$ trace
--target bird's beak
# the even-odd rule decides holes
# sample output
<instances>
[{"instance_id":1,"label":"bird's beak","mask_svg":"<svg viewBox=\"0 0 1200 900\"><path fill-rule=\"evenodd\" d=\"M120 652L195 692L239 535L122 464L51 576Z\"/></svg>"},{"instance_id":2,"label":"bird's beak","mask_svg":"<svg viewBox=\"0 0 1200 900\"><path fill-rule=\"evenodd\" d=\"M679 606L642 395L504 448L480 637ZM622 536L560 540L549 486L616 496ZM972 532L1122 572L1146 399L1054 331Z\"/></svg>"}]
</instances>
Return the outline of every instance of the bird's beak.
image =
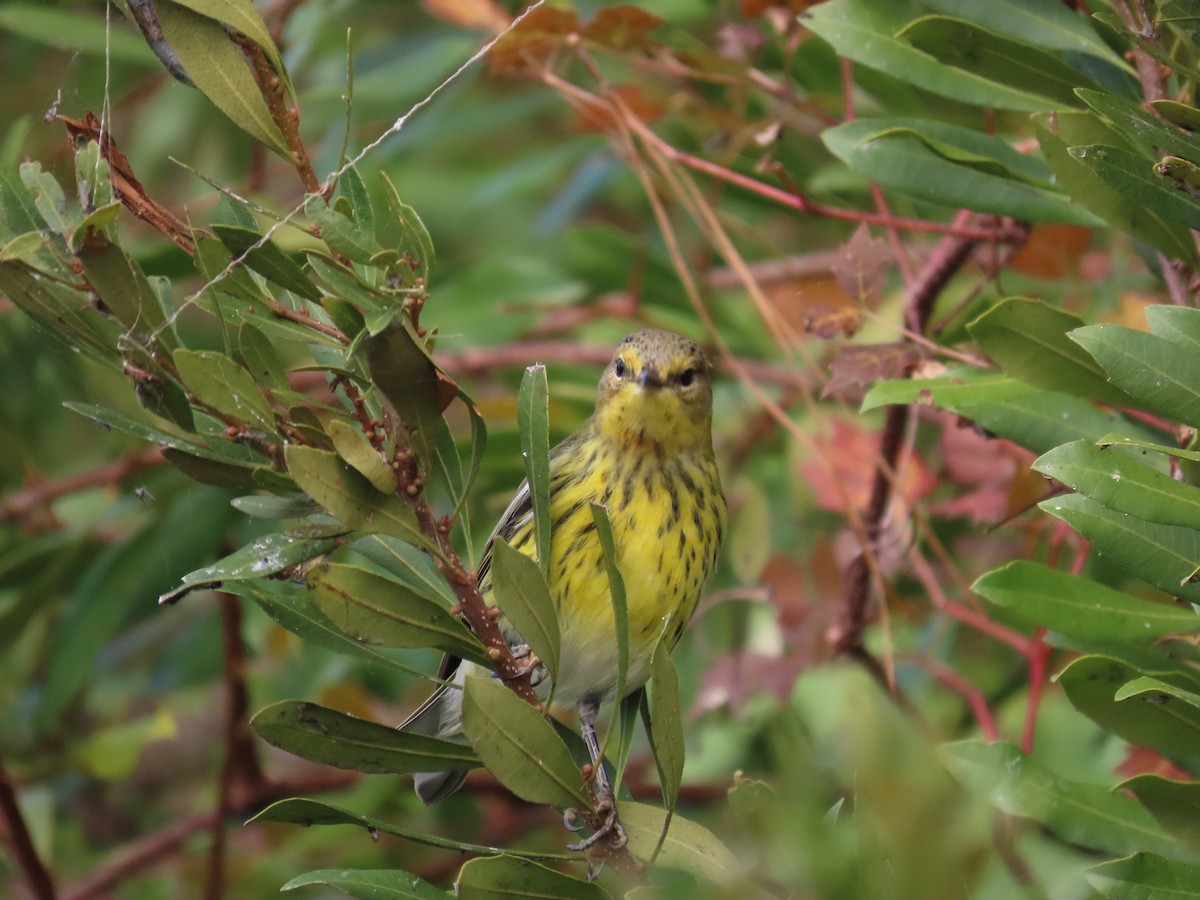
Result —
<instances>
[{"instance_id":1,"label":"bird's beak","mask_svg":"<svg viewBox=\"0 0 1200 900\"><path fill-rule=\"evenodd\" d=\"M664 386L664 382L659 372L655 368L647 367L642 369L637 380L640 387L644 389L649 388L657 389Z\"/></svg>"}]
</instances>

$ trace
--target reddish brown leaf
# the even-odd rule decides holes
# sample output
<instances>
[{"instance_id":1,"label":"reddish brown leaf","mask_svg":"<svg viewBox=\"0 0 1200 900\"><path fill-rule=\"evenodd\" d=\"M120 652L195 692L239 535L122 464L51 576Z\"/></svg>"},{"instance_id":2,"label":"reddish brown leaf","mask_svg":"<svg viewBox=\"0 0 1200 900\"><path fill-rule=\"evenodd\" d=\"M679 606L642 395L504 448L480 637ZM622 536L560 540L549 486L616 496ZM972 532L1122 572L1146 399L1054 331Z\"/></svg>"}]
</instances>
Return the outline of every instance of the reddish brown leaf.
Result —
<instances>
[{"instance_id":1,"label":"reddish brown leaf","mask_svg":"<svg viewBox=\"0 0 1200 900\"><path fill-rule=\"evenodd\" d=\"M621 51L636 48L643 48L649 45L648 35L663 22L661 18L636 6L628 5L618 5L600 9L593 20L583 29L583 36L587 39L614 50Z\"/></svg>"},{"instance_id":2,"label":"reddish brown leaf","mask_svg":"<svg viewBox=\"0 0 1200 900\"><path fill-rule=\"evenodd\" d=\"M1092 233L1090 229L1062 224L1047 224L1033 227L1025 244L1012 258L1011 265L1017 270L1035 277L1050 279L1055 279L1079 272L1081 261L1091 244Z\"/></svg>"},{"instance_id":3,"label":"reddish brown leaf","mask_svg":"<svg viewBox=\"0 0 1200 900\"><path fill-rule=\"evenodd\" d=\"M882 239L874 238L865 222L858 226L850 239L841 246L833 272L839 284L848 295L870 306L878 302L886 282L887 272L891 264L886 242Z\"/></svg>"},{"instance_id":4,"label":"reddish brown leaf","mask_svg":"<svg viewBox=\"0 0 1200 900\"><path fill-rule=\"evenodd\" d=\"M648 98L638 85L616 85L607 93L617 95L625 107L638 119L648 123L654 121L662 115L665 110L664 105ZM576 118L572 125L574 130L582 132L606 132L614 129L619 114L614 107L594 105L590 105L578 109Z\"/></svg>"},{"instance_id":5,"label":"reddish brown leaf","mask_svg":"<svg viewBox=\"0 0 1200 900\"><path fill-rule=\"evenodd\" d=\"M796 679L804 667L804 661L795 655L779 657L746 650L719 658L707 667L698 693L689 713L694 716L709 710L728 707L737 712L750 697L770 692L783 699L790 695Z\"/></svg>"},{"instance_id":6,"label":"reddish brown leaf","mask_svg":"<svg viewBox=\"0 0 1200 900\"><path fill-rule=\"evenodd\" d=\"M935 414L941 424L940 451L946 475L955 485L967 489L954 497L933 505L932 512L945 517L966 517L977 523L993 523L1001 521L1044 498L1046 491L1045 480L1029 468L1035 455L1005 439L988 437L950 412L939 412Z\"/></svg>"},{"instance_id":7,"label":"reddish brown leaf","mask_svg":"<svg viewBox=\"0 0 1200 900\"><path fill-rule=\"evenodd\" d=\"M743 17L752 18L760 17L773 10L782 10L794 13L799 13L814 5L822 0L740 0L740 10Z\"/></svg>"},{"instance_id":8,"label":"reddish brown leaf","mask_svg":"<svg viewBox=\"0 0 1200 900\"><path fill-rule=\"evenodd\" d=\"M816 274L773 284L765 289L766 297L795 329L809 333L824 339L853 335L862 323L858 303L839 286L832 274Z\"/></svg>"},{"instance_id":9,"label":"reddish brown leaf","mask_svg":"<svg viewBox=\"0 0 1200 900\"><path fill-rule=\"evenodd\" d=\"M848 504L856 509L864 508L872 491L878 454L879 434L835 419L832 434L816 438L815 443L824 460L808 460L800 465L801 472L811 485L820 508L844 514ZM921 457L914 452L903 467L898 484L893 492L898 503L897 515L904 519L911 504L931 492L937 486L937 480Z\"/></svg>"},{"instance_id":10,"label":"reddish brown leaf","mask_svg":"<svg viewBox=\"0 0 1200 900\"><path fill-rule=\"evenodd\" d=\"M543 5L532 11L513 29L500 38L489 54L489 72L493 74L520 74L529 68L545 64L552 53L564 44L567 36L580 30L580 22L573 11Z\"/></svg>"},{"instance_id":11,"label":"reddish brown leaf","mask_svg":"<svg viewBox=\"0 0 1200 900\"><path fill-rule=\"evenodd\" d=\"M421 0L422 7L433 16L464 28L481 30L496 33L504 29L511 22L511 18L495 0Z\"/></svg>"},{"instance_id":12,"label":"reddish brown leaf","mask_svg":"<svg viewBox=\"0 0 1200 900\"><path fill-rule=\"evenodd\" d=\"M110 131L101 129L101 122L91 111L87 111L82 121L63 116L59 116L74 141L97 141L102 154L110 166L110 179L115 195L129 211L163 234L190 256L194 251L192 231L189 225L149 196L144 187L135 176L127 159L113 140Z\"/></svg>"},{"instance_id":13,"label":"reddish brown leaf","mask_svg":"<svg viewBox=\"0 0 1200 900\"><path fill-rule=\"evenodd\" d=\"M1173 763L1151 748L1136 746L1131 746L1126 749L1125 757L1115 770L1115 774L1125 779L1141 775L1154 775L1171 780L1190 782L1194 780L1191 774L1174 765Z\"/></svg>"},{"instance_id":14,"label":"reddish brown leaf","mask_svg":"<svg viewBox=\"0 0 1200 900\"><path fill-rule=\"evenodd\" d=\"M822 391L822 398L849 388L866 388L879 381L908 375L922 359L922 350L912 343L902 343L844 346L837 349L830 363L831 375Z\"/></svg>"}]
</instances>

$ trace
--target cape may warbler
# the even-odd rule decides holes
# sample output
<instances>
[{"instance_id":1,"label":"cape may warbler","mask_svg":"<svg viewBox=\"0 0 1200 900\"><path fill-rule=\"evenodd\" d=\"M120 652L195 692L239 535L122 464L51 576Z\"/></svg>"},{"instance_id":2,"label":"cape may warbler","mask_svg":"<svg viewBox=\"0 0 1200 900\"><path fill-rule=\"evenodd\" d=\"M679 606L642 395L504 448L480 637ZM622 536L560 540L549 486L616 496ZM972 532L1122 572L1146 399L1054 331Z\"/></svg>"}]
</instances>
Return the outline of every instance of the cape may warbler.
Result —
<instances>
[{"instance_id":1,"label":"cape may warbler","mask_svg":"<svg viewBox=\"0 0 1200 900\"><path fill-rule=\"evenodd\" d=\"M613 698L618 677L618 647L607 571L590 506L593 501L606 505L611 522L619 567L626 586L630 653L624 692L631 693L647 681L653 652L661 637L671 649L679 639L716 564L726 521L726 505L714 456L711 435L712 397L708 363L695 343L668 331L646 330L624 337L600 380L595 413L550 453L550 513L552 528L548 584L558 615L561 637L556 703L579 706L582 729L603 789L607 787L595 738L594 722L601 702ZM478 572L480 590L491 604L491 546L497 535L531 558L536 556L532 506L528 483L523 483L490 537ZM461 689L442 687L401 727L443 737L461 735ZM462 784L464 771L416 774L416 792L427 804L445 798ZM487 674L483 668L448 658L442 665L442 677ZM521 637L508 628L505 635L516 647ZM549 684L537 686L543 696Z\"/></svg>"}]
</instances>

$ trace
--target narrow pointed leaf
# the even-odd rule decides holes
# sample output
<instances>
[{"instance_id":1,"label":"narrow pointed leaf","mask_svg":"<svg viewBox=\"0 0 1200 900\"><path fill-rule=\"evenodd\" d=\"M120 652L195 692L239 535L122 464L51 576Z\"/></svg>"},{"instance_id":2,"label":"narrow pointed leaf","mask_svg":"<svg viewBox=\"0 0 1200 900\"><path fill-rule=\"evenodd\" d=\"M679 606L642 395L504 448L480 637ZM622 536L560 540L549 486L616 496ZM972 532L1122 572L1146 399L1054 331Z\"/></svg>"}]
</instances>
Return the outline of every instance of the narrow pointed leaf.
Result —
<instances>
[{"instance_id":1,"label":"narrow pointed leaf","mask_svg":"<svg viewBox=\"0 0 1200 900\"><path fill-rule=\"evenodd\" d=\"M667 809L675 809L682 780L685 751L677 674L665 643L659 640L654 653L651 665L650 729L651 744L662 788L664 805Z\"/></svg>"},{"instance_id":2,"label":"narrow pointed leaf","mask_svg":"<svg viewBox=\"0 0 1200 900\"><path fill-rule=\"evenodd\" d=\"M656 866L682 870L692 873L702 880L726 884L744 884L747 877L745 869L731 849L705 827L673 814L655 862ZM621 801L619 805L619 816L628 834L630 853L642 860L647 860L659 845L669 814L667 810L633 801Z\"/></svg>"},{"instance_id":3,"label":"narrow pointed leaf","mask_svg":"<svg viewBox=\"0 0 1200 900\"><path fill-rule=\"evenodd\" d=\"M304 798L291 798L274 803L250 819L247 824L257 822L287 822L306 826L319 825L354 825L375 833L385 833L428 846L488 856L501 854L539 859L571 859L575 857L558 853L531 853L515 850L498 848L452 840L411 830L383 821L359 815L329 804Z\"/></svg>"},{"instance_id":4,"label":"narrow pointed leaf","mask_svg":"<svg viewBox=\"0 0 1200 900\"><path fill-rule=\"evenodd\" d=\"M612 895L596 883L583 880L529 861L502 855L468 861L461 869L456 882L458 900L530 900L534 898L555 898L559 900L611 900Z\"/></svg>"},{"instance_id":5,"label":"narrow pointed leaf","mask_svg":"<svg viewBox=\"0 0 1200 900\"><path fill-rule=\"evenodd\" d=\"M1163 471L1153 468L1129 453L1100 447L1089 441L1080 441L1062 445L1039 458L1033 465L1037 471L1060 482L1111 509L1163 524L1200 528L1200 488L1177 481Z\"/></svg>"},{"instance_id":6,"label":"narrow pointed leaf","mask_svg":"<svg viewBox=\"0 0 1200 900\"><path fill-rule=\"evenodd\" d=\"M1090 884L1104 897L1113 900L1200 900L1200 868L1188 863L1169 859L1153 853L1141 852L1129 857L1102 863L1085 870L1084 874Z\"/></svg>"},{"instance_id":7,"label":"narrow pointed leaf","mask_svg":"<svg viewBox=\"0 0 1200 900\"><path fill-rule=\"evenodd\" d=\"M1075 782L1053 775L1013 745L1001 742L987 744L975 741L963 741L942 745L939 749L944 764L959 781L989 795L993 804L1003 812L1037 821L1066 841L1097 850L1120 854L1148 848L1174 855L1178 848L1139 803L1124 794L1114 793L1105 786Z\"/></svg>"},{"instance_id":8,"label":"narrow pointed leaf","mask_svg":"<svg viewBox=\"0 0 1200 900\"><path fill-rule=\"evenodd\" d=\"M606 509L602 504L592 502L591 510L604 557L610 589L617 643L618 664L615 697L623 699L629 664L629 644L628 611L624 579L618 565L618 558L610 520Z\"/></svg>"},{"instance_id":9,"label":"narrow pointed leaf","mask_svg":"<svg viewBox=\"0 0 1200 900\"><path fill-rule=\"evenodd\" d=\"M240 50L230 38L221 23L172 2L158 4L156 11L165 37L197 88L240 128L287 159L293 159L286 140L275 122Z\"/></svg>"},{"instance_id":10,"label":"narrow pointed leaf","mask_svg":"<svg viewBox=\"0 0 1200 900\"><path fill-rule=\"evenodd\" d=\"M352 467L369 480L374 487L381 492L388 493L396 491L396 479L395 474L382 457L379 452L367 439L359 429L353 427L341 419L334 419L329 422L327 431L339 456Z\"/></svg>"},{"instance_id":11,"label":"narrow pointed leaf","mask_svg":"<svg viewBox=\"0 0 1200 900\"><path fill-rule=\"evenodd\" d=\"M497 537L492 546L492 585L497 604L531 650L545 665L552 680L556 679L559 668L560 633L557 613L543 574L533 560Z\"/></svg>"},{"instance_id":12,"label":"narrow pointed leaf","mask_svg":"<svg viewBox=\"0 0 1200 900\"><path fill-rule=\"evenodd\" d=\"M249 722L257 734L271 744L310 761L371 774L398 774L476 767L479 763L471 749L460 743L408 732L354 717L309 702L288 700L274 703L259 711Z\"/></svg>"},{"instance_id":13,"label":"narrow pointed leaf","mask_svg":"<svg viewBox=\"0 0 1200 900\"><path fill-rule=\"evenodd\" d=\"M245 256L245 265L274 283L307 299L315 301L320 299L321 293L297 263L269 240L260 244L262 236L255 231L237 226L217 224L211 227L221 242L235 258Z\"/></svg>"},{"instance_id":14,"label":"narrow pointed leaf","mask_svg":"<svg viewBox=\"0 0 1200 900\"><path fill-rule=\"evenodd\" d=\"M1200 620L1190 608L1140 599L1107 587L1091 579L1051 569L1041 564L1028 561L1015 561L981 576L971 589L996 605L1012 609L1023 618L1080 641L1101 643L1152 642L1167 635L1187 632L1200 627Z\"/></svg>"},{"instance_id":15,"label":"narrow pointed leaf","mask_svg":"<svg viewBox=\"0 0 1200 900\"><path fill-rule=\"evenodd\" d=\"M1038 505L1041 509L1067 522L1089 540L1097 551L1136 577L1164 591L1200 603L1200 585L1194 582L1193 575L1200 560L1200 530L1145 521L1132 515L1111 510L1082 495L1073 494L1051 498Z\"/></svg>"},{"instance_id":16,"label":"narrow pointed leaf","mask_svg":"<svg viewBox=\"0 0 1200 900\"><path fill-rule=\"evenodd\" d=\"M488 677L468 677L464 686L463 711L463 729L479 757L491 773L516 795L526 801L564 807L590 806L580 770L576 767L569 751L548 721L535 709L499 682Z\"/></svg>"},{"instance_id":17,"label":"narrow pointed leaf","mask_svg":"<svg viewBox=\"0 0 1200 900\"><path fill-rule=\"evenodd\" d=\"M1039 301L1013 297L1002 301L969 324L968 331L988 356L997 361L1006 373L1041 388L1067 392L1109 404L1131 405L1129 396L1108 382L1104 371L1080 345L1066 337L1068 332L1085 324L1078 317Z\"/></svg>"},{"instance_id":18,"label":"narrow pointed leaf","mask_svg":"<svg viewBox=\"0 0 1200 900\"><path fill-rule=\"evenodd\" d=\"M225 354L211 351L178 350L174 355L174 362L185 385L201 402L255 429L271 433L276 429L273 410L250 374Z\"/></svg>"},{"instance_id":19,"label":"narrow pointed leaf","mask_svg":"<svg viewBox=\"0 0 1200 900\"><path fill-rule=\"evenodd\" d=\"M538 564L544 577L549 571L551 531L550 508L550 482L548 401L549 397L545 365L537 364L526 368L518 393L517 416L524 465L532 503Z\"/></svg>"},{"instance_id":20,"label":"narrow pointed leaf","mask_svg":"<svg viewBox=\"0 0 1200 900\"><path fill-rule=\"evenodd\" d=\"M449 652L479 660L487 660L478 641L468 628L441 606L424 598L397 582L366 570L343 564L332 564L312 571L309 576L314 603L335 626L362 643L401 648L435 647Z\"/></svg>"},{"instance_id":21,"label":"narrow pointed leaf","mask_svg":"<svg viewBox=\"0 0 1200 900\"><path fill-rule=\"evenodd\" d=\"M289 445L284 449L288 469L296 484L330 513L355 530L383 532L421 546L432 546L430 539L421 531L412 508L397 495L380 493L362 476L334 453L296 445Z\"/></svg>"},{"instance_id":22,"label":"narrow pointed leaf","mask_svg":"<svg viewBox=\"0 0 1200 900\"><path fill-rule=\"evenodd\" d=\"M1117 790L1131 791L1151 813L1161 826L1195 853L1200 853L1200 781L1183 782L1170 780L1154 775L1139 775L1118 785Z\"/></svg>"},{"instance_id":23,"label":"narrow pointed leaf","mask_svg":"<svg viewBox=\"0 0 1200 900\"><path fill-rule=\"evenodd\" d=\"M327 869L313 871L293 878L281 887L280 891L288 891L317 884L332 887L349 896L363 900L436 900L452 900L453 895L404 870Z\"/></svg>"},{"instance_id":24,"label":"narrow pointed leaf","mask_svg":"<svg viewBox=\"0 0 1200 900\"><path fill-rule=\"evenodd\" d=\"M1192 772L1200 758L1200 712L1181 702L1169 710L1159 704L1142 698L1134 698L1118 701L1115 696L1122 687L1142 675L1139 670L1119 660L1103 656L1085 656L1070 663L1056 678L1073 706L1104 728L1132 744L1149 747L1181 759L1191 759Z\"/></svg>"}]
</instances>

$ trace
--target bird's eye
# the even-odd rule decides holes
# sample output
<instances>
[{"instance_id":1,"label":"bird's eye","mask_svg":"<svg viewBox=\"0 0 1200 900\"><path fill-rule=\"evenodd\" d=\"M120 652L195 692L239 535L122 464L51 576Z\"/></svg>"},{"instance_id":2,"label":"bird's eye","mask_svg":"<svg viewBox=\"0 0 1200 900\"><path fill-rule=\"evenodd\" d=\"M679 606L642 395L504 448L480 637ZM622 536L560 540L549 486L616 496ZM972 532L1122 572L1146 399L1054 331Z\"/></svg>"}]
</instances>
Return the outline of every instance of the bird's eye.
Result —
<instances>
[{"instance_id":1,"label":"bird's eye","mask_svg":"<svg viewBox=\"0 0 1200 900\"><path fill-rule=\"evenodd\" d=\"M679 382L682 387L689 387L694 383L696 376L696 370L692 368L687 368L679 377Z\"/></svg>"},{"instance_id":2,"label":"bird's eye","mask_svg":"<svg viewBox=\"0 0 1200 900\"><path fill-rule=\"evenodd\" d=\"M615 373L618 378L623 378L626 373L626 366L625 362L622 358L618 358L615 363L614 370Z\"/></svg>"}]
</instances>

